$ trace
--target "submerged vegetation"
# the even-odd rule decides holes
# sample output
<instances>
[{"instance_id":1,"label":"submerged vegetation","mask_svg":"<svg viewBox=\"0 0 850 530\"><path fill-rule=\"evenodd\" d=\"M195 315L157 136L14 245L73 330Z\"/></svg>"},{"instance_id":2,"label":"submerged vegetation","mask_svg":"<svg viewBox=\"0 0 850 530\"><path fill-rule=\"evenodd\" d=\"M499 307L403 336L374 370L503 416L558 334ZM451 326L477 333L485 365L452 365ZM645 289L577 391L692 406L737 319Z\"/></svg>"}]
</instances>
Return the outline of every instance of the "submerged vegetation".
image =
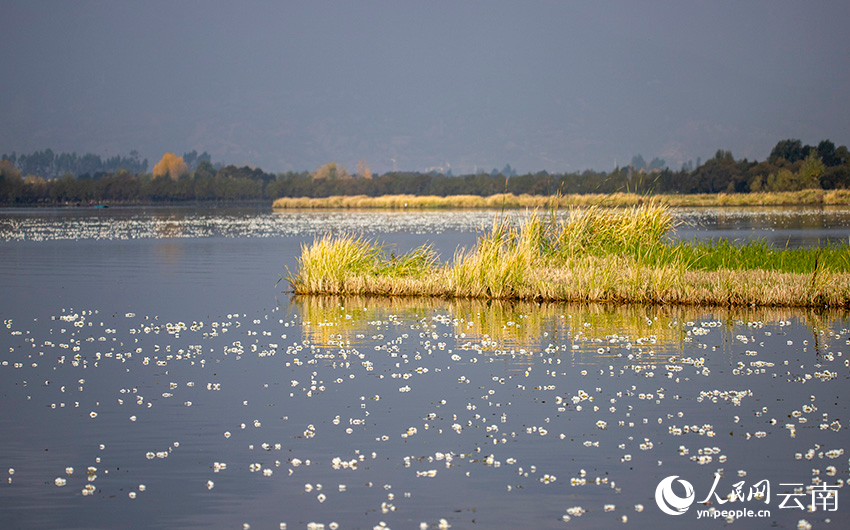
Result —
<instances>
[{"instance_id":1,"label":"submerged vegetation","mask_svg":"<svg viewBox=\"0 0 850 530\"><path fill-rule=\"evenodd\" d=\"M850 245L846 243L811 249L776 249L762 242L732 244L726 241L672 243L665 235L675 226L668 207L654 202L624 209L573 208L564 214L535 212L517 225L499 216L471 249L458 250L450 261L441 264L431 246L423 246L401 256L390 254L377 242L349 235L323 237L303 247L297 273L289 273L287 278L296 294L375 295L561 301L759 306L850 307Z\"/></svg>"}]
</instances>

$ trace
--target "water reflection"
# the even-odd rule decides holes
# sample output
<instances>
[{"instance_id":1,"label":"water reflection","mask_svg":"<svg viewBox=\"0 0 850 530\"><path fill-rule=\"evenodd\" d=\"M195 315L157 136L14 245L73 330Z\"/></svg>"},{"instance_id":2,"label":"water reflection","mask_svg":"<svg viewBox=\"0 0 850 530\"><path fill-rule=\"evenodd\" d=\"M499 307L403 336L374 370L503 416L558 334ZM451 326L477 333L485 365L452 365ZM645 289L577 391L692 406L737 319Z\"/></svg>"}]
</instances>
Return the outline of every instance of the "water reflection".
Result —
<instances>
[{"instance_id":1,"label":"water reflection","mask_svg":"<svg viewBox=\"0 0 850 530\"><path fill-rule=\"evenodd\" d=\"M850 342L847 313L761 308L712 309L634 306L624 307L437 300L304 297L294 301L302 316L301 328L317 361L333 368L361 365L381 379L371 381L368 395L383 399L397 387L401 397L412 393L432 406L424 424L405 432L404 439L427 437L426 444L446 445L442 434L452 428L474 452L449 453L469 464L483 464L489 478L508 482L504 500L485 502L477 517L497 527L510 527L525 519L540 527L557 527L555 523L535 516L536 510L554 515L559 505L563 521L581 518L581 526L605 527L618 520L663 528L679 527L680 522L657 511L650 491L664 476L687 476L704 498L713 482L730 491L737 484L771 481L776 496L789 483L842 489L849 475L836 463L845 459L848 363L844 350ZM775 495L771 520L792 527L804 516L813 522L847 520L847 514L779 511ZM430 456L411 465L418 473L452 474ZM534 511L521 503L534 502L517 488L526 488L540 503ZM515 481L497 472L500 466L514 471ZM398 413L402 398L392 398L393 410ZM456 482L442 482L445 488L461 487ZM469 523L462 515L450 520ZM427 499L440 507L439 497ZM482 487L491 496L496 490Z\"/></svg>"},{"instance_id":2,"label":"water reflection","mask_svg":"<svg viewBox=\"0 0 850 530\"><path fill-rule=\"evenodd\" d=\"M65 308L49 297L25 313L6 296L0 338L0 467L0 507L7 527L257 528L380 527L470 528L607 528L625 523L637 528L676 528L696 522L696 509L721 508L719 499L674 518L659 511L652 493L661 480L674 475L689 480L701 501L718 475L718 494L767 479L772 486L771 517L769 524L792 529L803 518L817 526L848 527L850 515L843 502L847 483L850 321L846 312L546 304L431 299L299 297L265 309L255 293L270 290L274 270L202 267L224 259L199 259L199 240L188 246L176 240L158 242L166 255L153 265L174 260L182 269L212 274L212 285L242 279L241 287L192 301L195 290L179 280L166 286L170 296L147 297L150 282L169 276L148 275L128 290L118 312L112 297L84 296L104 283L101 277L72 275L81 285ZM836 512L778 509L787 483L834 487L842 499ZM279 256L278 242L257 248L253 245L226 246L226 253L242 257L249 248L264 262ZM137 241L127 263L159 251ZM94 242L88 245L106 254L126 245ZM766 503L752 499L724 506L763 509ZM57 284L67 280L56 266Z\"/></svg>"},{"instance_id":3,"label":"water reflection","mask_svg":"<svg viewBox=\"0 0 850 530\"><path fill-rule=\"evenodd\" d=\"M828 347L836 325L846 313L839 311L790 310L771 308L714 308L707 310L684 306L665 306L541 303L521 301L419 298L388 298L332 296L298 296L294 300L301 313L302 336L315 346L326 348L366 344L373 340L370 331L402 326L408 321L424 323L434 321L444 324L447 329L441 334L432 334L425 343L427 347L445 348L449 340L459 349L495 355L534 355L541 351L556 357L565 356L583 364L601 363L607 357L623 355L611 351L630 350L628 357L639 363L651 363L674 354L707 328L716 328L723 336L718 351L728 353L737 328L790 327L792 318L795 325L808 330L816 354Z\"/></svg>"},{"instance_id":4,"label":"water reflection","mask_svg":"<svg viewBox=\"0 0 850 530\"><path fill-rule=\"evenodd\" d=\"M850 233L850 208L839 206L814 207L810 206L794 207L735 207L713 208L683 208L675 210L677 218L683 223L678 227L676 237L686 240L697 238L721 238L748 240L763 240L778 247L786 247L814 246L828 243L846 242Z\"/></svg>"},{"instance_id":5,"label":"water reflection","mask_svg":"<svg viewBox=\"0 0 850 530\"><path fill-rule=\"evenodd\" d=\"M0 209L0 241L46 241L60 239L116 239L208 237L248 237L313 236L325 233L398 234L429 236L454 232L474 232L492 224L495 215L518 220L525 218L529 212L520 210L497 212L491 210L411 211L358 210L274 211L267 207L188 207L121 207L104 210L82 209ZM673 236L682 239L722 237L733 239L762 239L779 246L814 245L828 241L845 241L850 235L850 207L813 208L763 207L727 208L681 208L672 210L678 226Z\"/></svg>"},{"instance_id":6,"label":"water reflection","mask_svg":"<svg viewBox=\"0 0 850 530\"><path fill-rule=\"evenodd\" d=\"M151 217L151 221L153 228L153 232L156 238L172 238L185 237L187 229L191 224L185 223L181 217L168 212L164 212L156 211Z\"/></svg>"}]
</instances>

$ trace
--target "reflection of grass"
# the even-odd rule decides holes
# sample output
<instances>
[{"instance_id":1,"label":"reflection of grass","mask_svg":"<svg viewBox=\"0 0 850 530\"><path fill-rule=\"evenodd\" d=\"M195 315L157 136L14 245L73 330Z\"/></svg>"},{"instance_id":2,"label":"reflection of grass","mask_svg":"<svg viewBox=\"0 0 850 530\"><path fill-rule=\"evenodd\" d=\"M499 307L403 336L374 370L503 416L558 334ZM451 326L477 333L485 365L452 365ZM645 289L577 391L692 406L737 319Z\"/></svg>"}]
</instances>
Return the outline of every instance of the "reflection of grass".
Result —
<instances>
[{"instance_id":1,"label":"reflection of grass","mask_svg":"<svg viewBox=\"0 0 850 530\"><path fill-rule=\"evenodd\" d=\"M682 309L675 307L642 306L638 305L619 307L595 304L568 305L557 303L542 303L500 300L452 299L396 297L389 298L330 296L298 296L296 300L300 307L305 328L304 333L314 345L326 345L358 342L357 335L370 335L390 321L417 322L430 322L433 317L450 322L459 346L465 343L474 345L474 349L489 350L522 349L536 351L551 343L556 344L566 341L568 335L581 331L582 335L603 336L617 333L635 338L653 335L660 343L671 344L678 343L682 335L681 327L672 324L682 320Z\"/></svg>"},{"instance_id":2,"label":"reflection of grass","mask_svg":"<svg viewBox=\"0 0 850 530\"><path fill-rule=\"evenodd\" d=\"M573 206L601 206L620 207L640 205L646 202L649 197L630 193L608 194L574 194L555 197L526 195L500 194L484 197L474 195L434 196L390 195L376 197L360 196L335 196L323 198L281 198L274 201L273 207L277 209L296 208L384 208L388 209L467 208L561 208ZM670 206L752 206L811 205L850 205L850 190L805 190L796 192L753 193L731 194L659 195L651 196L652 200Z\"/></svg>"},{"instance_id":3,"label":"reflection of grass","mask_svg":"<svg viewBox=\"0 0 850 530\"><path fill-rule=\"evenodd\" d=\"M492 345L491 349L522 348L533 351L551 344L557 345L568 342L568 335L574 338L579 334L601 338L615 334L628 336L633 340L640 337L654 336L659 344L678 344L682 336L681 328L670 324L678 319L681 312L678 308L640 305L619 306L592 304L573 304L518 302L496 300L485 302L468 299L454 299L448 306L456 321L455 328L456 335L463 340L475 343L482 349L488 349L486 345Z\"/></svg>"},{"instance_id":4,"label":"reflection of grass","mask_svg":"<svg viewBox=\"0 0 850 530\"><path fill-rule=\"evenodd\" d=\"M427 313L428 304L423 305L411 303L401 298L385 298L378 308L374 298L329 296L298 297L304 327L303 336L313 344L326 346L332 343L356 342L356 334L367 332L370 322L385 319L387 314L398 314L410 320L417 320ZM423 298L415 300L428 301Z\"/></svg>"},{"instance_id":5,"label":"reflection of grass","mask_svg":"<svg viewBox=\"0 0 850 530\"><path fill-rule=\"evenodd\" d=\"M652 348L679 346L689 330L705 319L699 309L677 306L541 303L520 301L394 297L390 298L329 296L298 296L295 300L302 316L304 337L317 346L355 345L389 326L397 325L400 332L410 330L410 324L420 323L425 332L434 318L452 327L456 349L468 343L469 349L485 351L518 352L522 350L533 353L546 349L550 344L556 346L579 343L594 352L616 335L618 339L638 343L640 339L651 338ZM815 341L828 342L829 334L822 334L839 314L807 311L791 313L786 309L744 306L726 309L712 309L710 319L725 322L728 328L738 321L741 325L752 322L762 325L786 321L793 316L810 327ZM426 334L434 347L438 341L448 341L441 333L437 341Z\"/></svg>"},{"instance_id":6,"label":"reflection of grass","mask_svg":"<svg viewBox=\"0 0 850 530\"><path fill-rule=\"evenodd\" d=\"M421 247L403 256L386 256L380 245L350 236L324 237L302 249L298 274L287 278L297 294L365 294L470 298L727 305L808 306L850 307L850 248L846 245L812 249L780 250L759 242L736 245L725 242L671 244L663 238L673 223L669 208L653 203L621 210L596 208L573 209L561 218L532 214L518 226L497 217L490 231L480 237L472 249L457 252L452 262L440 266L431 247Z\"/></svg>"}]
</instances>

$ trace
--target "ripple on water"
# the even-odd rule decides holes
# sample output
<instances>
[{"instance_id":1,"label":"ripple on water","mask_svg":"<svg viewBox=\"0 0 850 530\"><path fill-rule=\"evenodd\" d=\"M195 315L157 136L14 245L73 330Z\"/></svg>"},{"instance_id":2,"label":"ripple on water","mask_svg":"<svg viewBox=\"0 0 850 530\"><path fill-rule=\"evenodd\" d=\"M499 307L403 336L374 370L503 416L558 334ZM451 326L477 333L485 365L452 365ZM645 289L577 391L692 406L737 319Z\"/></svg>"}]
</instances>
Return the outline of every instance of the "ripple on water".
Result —
<instances>
[{"instance_id":1,"label":"ripple on water","mask_svg":"<svg viewBox=\"0 0 850 530\"><path fill-rule=\"evenodd\" d=\"M842 487L848 478L846 446L850 330L846 316L766 310L702 311L680 308L633 308L469 302L306 298L266 312L193 315L171 322L133 311L117 314L69 307L42 321L4 320L4 350L0 357L5 436L0 461L9 471L3 494L50 519L127 521L130 514L149 524L153 518L183 527L213 524L294 527L403 527L405 521L421 521L420 528L483 526L560 528L564 521L670 527L671 519L647 504L647 486L671 475L686 477L703 497L717 472L722 496L743 480L747 488L762 480ZM133 510L139 504L156 503L158 514ZM774 517L788 525L797 514L776 512ZM848 522L846 514L830 513L833 522ZM115 496L132 505L126 508L107 501ZM72 502L77 496L91 497L83 506ZM822 521L827 516L815 511L808 519Z\"/></svg>"},{"instance_id":2,"label":"ripple on water","mask_svg":"<svg viewBox=\"0 0 850 530\"><path fill-rule=\"evenodd\" d=\"M401 232L426 235L457 231L475 231L491 225L495 215L521 219L528 215L527 211L460 210L442 211L420 210L345 210L275 211L263 208L220 207L216 208L120 207L107 210L72 209L0 210L0 241L94 240L120 240L162 238L310 236L329 232L336 233L384 234ZM672 210L683 237L712 237L712 232L720 235L777 232L770 237L784 240L783 235L793 236L798 230L823 231L820 237L841 240L850 235L850 208L789 208L730 207L726 208L682 208Z\"/></svg>"}]
</instances>

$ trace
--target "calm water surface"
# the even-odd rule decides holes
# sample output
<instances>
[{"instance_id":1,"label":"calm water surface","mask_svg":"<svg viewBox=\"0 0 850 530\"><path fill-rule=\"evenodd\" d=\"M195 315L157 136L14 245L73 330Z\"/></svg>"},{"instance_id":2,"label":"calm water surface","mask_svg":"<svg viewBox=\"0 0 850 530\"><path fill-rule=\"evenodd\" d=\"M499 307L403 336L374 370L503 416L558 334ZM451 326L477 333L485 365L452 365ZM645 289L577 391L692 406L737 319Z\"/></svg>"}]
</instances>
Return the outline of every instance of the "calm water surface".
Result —
<instances>
[{"instance_id":1,"label":"calm water surface","mask_svg":"<svg viewBox=\"0 0 850 530\"><path fill-rule=\"evenodd\" d=\"M473 232L489 226L498 215L519 219L528 214L524 211L462 210L443 211L423 210L410 211L392 210L298 210L274 212L264 207L153 207L122 207L107 209L0 209L0 241L36 241L62 239L142 239L153 238L313 236L329 232L354 232L372 235L399 233L425 236L461 232ZM850 235L850 207L818 207L684 208L672 210L678 228L670 235L686 240L696 238L762 239L779 246L814 245L828 241L846 241Z\"/></svg>"},{"instance_id":2,"label":"calm water surface","mask_svg":"<svg viewBox=\"0 0 850 530\"><path fill-rule=\"evenodd\" d=\"M0 517L3 528L210 528L376 528L571 528L726 526L726 518L698 519L697 509L770 511L770 517L737 517L737 526L795 528L804 520L815 528L845 528L850 522L848 504L850 335L848 314L766 310L734 311L656 307L621 307L290 297L277 281L287 266L294 271L301 244L326 231L353 231L375 236L402 251L430 240L445 256L475 240L475 230L492 219L492 212L273 212L257 209L114 209L5 211L0 214L0 331ZM699 212L681 212L686 237L771 237L779 245L848 237L848 211ZM664 514L656 502L656 485L671 475L690 482L695 495L686 514ZM779 506L811 505L813 495L832 490L815 512ZM674 481L668 501L687 496L684 484ZM769 498L745 497L769 484ZM736 487L746 500L727 501Z\"/></svg>"}]
</instances>

